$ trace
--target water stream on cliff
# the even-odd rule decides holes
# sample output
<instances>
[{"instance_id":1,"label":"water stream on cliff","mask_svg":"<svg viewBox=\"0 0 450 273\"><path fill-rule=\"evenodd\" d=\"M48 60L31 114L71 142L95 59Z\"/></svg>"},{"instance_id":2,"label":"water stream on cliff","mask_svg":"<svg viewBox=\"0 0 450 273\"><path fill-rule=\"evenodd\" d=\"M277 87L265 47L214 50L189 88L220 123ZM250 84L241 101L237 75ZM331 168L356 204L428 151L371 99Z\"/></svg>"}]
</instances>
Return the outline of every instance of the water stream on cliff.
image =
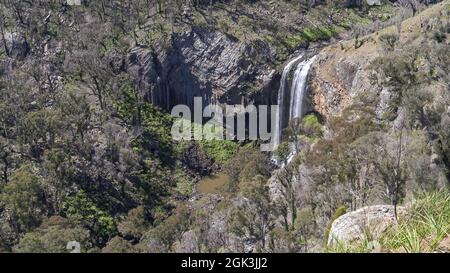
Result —
<instances>
[{"instance_id":1,"label":"water stream on cliff","mask_svg":"<svg viewBox=\"0 0 450 273\"><path fill-rule=\"evenodd\" d=\"M307 81L310 69L316 57L315 56L298 63L298 64L294 73L290 92L289 115L289 121L290 121L296 118L302 118L305 93L307 86ZM276 124L274 132L274 138L273 143L275 148L280 145L283 127L283 121L285 110L285 105L284 100L286 96L286 88L288 76L294 64L300 60L304 56L301 55L289 62L284 68L280 84L280 89L278 95L278 101L279 109L276 116ZM292 152L288 160L289 162L298 152L295 148L296 145L292 145Z\"/></svg>"},{"instance_id":2,"label":"water stream on cliff","mask_svg":"<svg viewBox=\"0 0 450 273\"><path fill-rule=\"evenodd\" d=\"M277 103L279 107L276 116L276 120L273 137L273 144L274 150L279 146L281 139L281 133L283 129L283 122L282 124L284 113L284 101L286 89L287 78L290 72L293 65L304 56L300 54L300 56L294 59L287 64L284 69L282 75L280 85L280 90L279 88Z\"/></svg>"},{"instance_id":3,"label":"water stream on cliff","mask_svg":"<svg viewBox=\"0 0 450 273\"><path fill-rule=\"evenodd\" d=\"M297 68L295 72L292 84L291 90L290 113L290 120L297 118L301 118L303 114L302 112L303 108L304 97L307 85L307 80L310 68L315 59L315 57L304 61L298 64Z\"/></svg>"}]
</instances>

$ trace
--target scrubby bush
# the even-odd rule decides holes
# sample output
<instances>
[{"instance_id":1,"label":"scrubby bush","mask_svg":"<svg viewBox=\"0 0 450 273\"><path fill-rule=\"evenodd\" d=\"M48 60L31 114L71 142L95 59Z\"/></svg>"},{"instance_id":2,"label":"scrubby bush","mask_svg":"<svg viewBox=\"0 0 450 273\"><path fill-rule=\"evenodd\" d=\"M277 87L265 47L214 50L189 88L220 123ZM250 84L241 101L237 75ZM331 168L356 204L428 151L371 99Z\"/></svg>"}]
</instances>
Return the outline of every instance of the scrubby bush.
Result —
<instances>
[{"instance_id":1,"label":"scrubby bush","mask_svg":"<svg viewBox=\"0 0 450 273\"><path fill-rule=\"evenodd\" d=\"M67 253L73 250L67 248L69 242L76 242L80 244L80 252L88 252L93 250L93 246L90 242L90 238L88 230L69 221L61 217L54 216L45 220L39 228L32 232L27 233L13 249L14 252L25 253Z\"/></svg>"},{"instance_id":2,"label":"scrubby bush","mask_svg":"<svg viewBox=\"0 0 450 273\"><path fill-rule=\"evenodd\" d=\"M118 232L114 219L106 212L95 204L87 195L84 191L79 191L76 195L68 198L64 206L65 208L65 213L68 219L85 227L91 232L91 236L99 243L99 247L103 245Z\"/></svg>"},{"instance_id":3,"label":"scrubby bush","mask_svg":"<svg viewBox=\"0 0 450 273\"><path fill-rule=\"evenodd\" d=\"M390 51L394 50L396 45L397 44L399 40L399 36L397 34L393 33L386 33L388 34L383 34L379 36L379 40L382 44L385 50Z\"/></svg>"}]
</instances>

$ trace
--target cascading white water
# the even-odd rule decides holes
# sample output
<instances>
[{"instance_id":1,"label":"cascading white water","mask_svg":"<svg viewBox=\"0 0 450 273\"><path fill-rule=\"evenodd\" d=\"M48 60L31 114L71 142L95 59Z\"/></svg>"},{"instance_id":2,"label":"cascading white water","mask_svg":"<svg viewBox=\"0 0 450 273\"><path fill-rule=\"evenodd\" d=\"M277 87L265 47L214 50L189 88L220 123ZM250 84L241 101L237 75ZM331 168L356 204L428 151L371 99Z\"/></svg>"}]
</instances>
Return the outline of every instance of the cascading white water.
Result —
<instances>
[{"instance_id":1,"label":"cascading white water","mask_svg":"<svg viewBox=\"0 0 450 273\"><path fill-rule=\"evenodd\" d=\"M289 121L290 121L296 118L301 118L303 114L303 104L305 92L306 90L309 71L316 57L302 61L297 66L294 75L290 94L289 115ZM289 74L293 65L303 57L303 54L287 64L283 71L278 96L278 101L279 109L277 112L273 143L274 151L279 146L281 139L284 111L284 101L287 77ZM298 151L297 152L293 146L292 153L288 160L288 163Z\"/></svg>"},{"instance_id":2,"label":"cascading white water","mask_svg":"<svg viewBox=\"0 0 450 273\"><path fill-rule=\"evenodd\" d=\"M316 57L304 61L297 66L293 80L291 91L290 115L290 120L297 118L301 118L303 113L302 112L304 98L305 92L307 85L307 80L310 68Z\"/></svg>"},{"instance_id":3,"label":"cascading white water","mask_svg":"<svg viewBox=\"0 0 450 273\"><path fill-rule=\"evenodd\" d=\"M282 75L280 85L280 89L279 89L277 102L279 107L278 106L278 110L276 114L276 119L273 137L273 146L274 150L279 146L281 138L282 125L282 121L284 110L284 102L286 86L287 77L289 74L293 65L304 56L300 54L300 56L294 59L287 64L284 69Z\"/></svg>"}]
</instances>

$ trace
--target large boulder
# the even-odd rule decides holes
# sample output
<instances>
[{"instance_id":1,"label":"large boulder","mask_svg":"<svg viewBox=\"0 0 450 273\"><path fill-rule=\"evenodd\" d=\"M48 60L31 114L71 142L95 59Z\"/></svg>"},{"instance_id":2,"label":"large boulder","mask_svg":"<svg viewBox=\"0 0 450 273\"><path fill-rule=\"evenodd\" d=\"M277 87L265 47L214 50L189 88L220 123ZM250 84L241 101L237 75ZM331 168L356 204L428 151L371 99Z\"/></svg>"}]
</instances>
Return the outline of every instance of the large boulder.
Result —
<instances>
[{"instance_id":1,"label":"large boulder","mask_svg":"<svg viewBox=\"0 0 450 273\"><path fill-rule=\"evenodd\" d=\"M389 205L379 205L373 206L365 207L355 211L345 214L334 221L331 228L328 240L328 245L332 246L338 243L346 245L353 244L357 244L363 241L370 233L370 237L376 240L378 238L392 225L396 224L394 213L394 207ZM398 214L403 214L405 211L405 207L397 207Z\"/></svg>"}]
</instances>

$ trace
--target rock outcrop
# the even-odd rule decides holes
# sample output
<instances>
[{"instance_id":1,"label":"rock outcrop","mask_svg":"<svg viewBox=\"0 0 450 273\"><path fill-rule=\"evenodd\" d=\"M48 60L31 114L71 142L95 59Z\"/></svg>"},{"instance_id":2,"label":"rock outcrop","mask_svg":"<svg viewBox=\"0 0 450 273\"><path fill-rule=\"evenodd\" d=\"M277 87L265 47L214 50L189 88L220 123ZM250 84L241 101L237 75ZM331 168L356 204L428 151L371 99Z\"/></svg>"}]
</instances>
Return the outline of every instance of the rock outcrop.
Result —
<instances>
[{"instance_id":1,"label":"rock outcrop","mask_svg":"<svg viewBox=\"0 0 450 273\"><path fill-rule=\"evenodd\" d=\"M18 33L6 33L5 36L6 43L5 44L7 52L7 55L12 58L19 60L23 60L30 52L31 50L29 45L24 36Z\"/></svg>"},{"instance_id":2,"label":"rock outcrop","mask_svg":"<svg viewBox=\"0 0 450 273\"><path fill-rule=\"evenodd\" d=\"M437 250L438 253L450 253L450 236L447 236L446 238L439 243Z\"/></svg>"},{"instance_id":3,"label":"rock outcrop","mask_svg":"<svg viewBox=\"0 0 450 273\"><path fill-rule=\"evenodd\" d=\"M273 69L269 65L274 58L274 54L268 43L264 42L245 43L218 31L199 28L195 28L190 31L173 34L170 45L161 45L157 48L152 49L146 48L134 48L129 55L127 62L128 69L137 76L140 88L148 91L149 99L155 104L167 109L179 104L193 106L193 97L202 97L205 103L215 102L233 104L239 104L248 100L255 101L249 95L252 90L264 90L266 85L270 84L274 73Z\"/></svg>"},{"instance_id":4,"label":"rock outcrop","mask_svg":"<svg viewBox=\"0 0 450 273\"><path fill-rule=\"evenodd\" d=\"M391 226L396 223L394 212L394 207L389 205L380 205L376 206L365 207L355 211L345 214L334 221L331 228L328 240L328 245L332 246L338 243L347 245L348 244L356 244L365 239L369 234L371 238L377 239ZM405 207L397 207L398 214L401 214L405 212Z\"/></svg>"},{"instance_id":5,"label":"rock outcrop","mask_svg":"<svg viewBox=\"0 0 450 273\"><path fill-rule=\"evenodd\" d=\"M399 35L399 43L407 43L413 40L416 34L426 31L435 30L443 23L438 19L441 10L445 7L445 3L441 3L423 11L420 16L411 17L403 22L398 28L393 25L369 35L346 41L326 47L320 51L315 62L312 67L311 77L312 81L310 85L309 100L312 108L323 116L327 117L339 115L341 111L352 104L354 98L362 94L376 94L380 99L376 110L377 118L382 119L392 98L391 91L385 88L382 90L371 82L374 70L371 66L372 61L386 53L380 38L382 35L389 34ZM418 5L427 4L425 1L411 1ZM421 18L436 18L428 21Z\"/></svg>"}]
</instances>

